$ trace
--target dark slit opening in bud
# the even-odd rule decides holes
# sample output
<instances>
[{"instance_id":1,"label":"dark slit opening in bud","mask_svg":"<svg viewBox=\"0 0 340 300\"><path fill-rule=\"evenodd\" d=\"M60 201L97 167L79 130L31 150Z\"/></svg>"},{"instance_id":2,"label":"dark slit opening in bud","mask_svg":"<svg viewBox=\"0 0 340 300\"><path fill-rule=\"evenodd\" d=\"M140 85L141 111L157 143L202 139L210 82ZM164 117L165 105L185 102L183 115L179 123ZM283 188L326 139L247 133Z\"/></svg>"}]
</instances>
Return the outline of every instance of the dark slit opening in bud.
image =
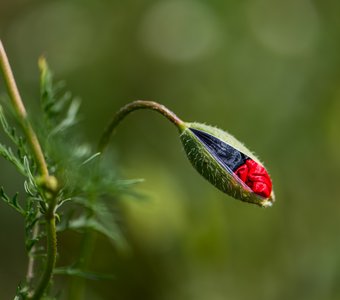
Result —
<instances>
[{"instance_id":1,"label":"dark slit opening in bud","mask_svg":"<svg viewBox=\"0 0 340 300\"><path fill-rule=\"evenodd\" d=\"M196 129L190 128L190 129L208 149L211 154L215 157L219 159L223 164L223 165L227 167L234 172L237 169L242 165L243 165L248 158L247 156L231 146L227 144L221 140L205 132Z\"/></svg>"}]
</instances>

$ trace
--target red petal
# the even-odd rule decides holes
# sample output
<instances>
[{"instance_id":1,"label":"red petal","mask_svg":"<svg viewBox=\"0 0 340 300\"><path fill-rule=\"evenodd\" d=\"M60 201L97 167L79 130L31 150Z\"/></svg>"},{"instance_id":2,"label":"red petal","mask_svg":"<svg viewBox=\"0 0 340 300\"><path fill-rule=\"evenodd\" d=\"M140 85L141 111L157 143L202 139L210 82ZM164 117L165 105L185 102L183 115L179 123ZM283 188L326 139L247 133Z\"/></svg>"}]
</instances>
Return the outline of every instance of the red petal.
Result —
<instances>
[{"instance_id":1,"label":"red petal","mask_svg":"<svg viewBox=\"0 0 340 300\"><path fill-rule=\"evenodd\" d=\"M272 190L272 183L270 178L265 168L253 160L248 159L245 164L241 165L235 172L236 175L251 188L253 192L265 198L269 198Z\"/></svg>"},{"instance_id":2,"label":"red petal","mask_svg":"<svg viewBox=\"0 0 340 300\"><path fill-rule=\"evenodd\" d=\"M240 166L235 172L236 175L244 182L246 182L248 174L248 166L245 164L244 164Z\"/></svg>"}]
</instances>

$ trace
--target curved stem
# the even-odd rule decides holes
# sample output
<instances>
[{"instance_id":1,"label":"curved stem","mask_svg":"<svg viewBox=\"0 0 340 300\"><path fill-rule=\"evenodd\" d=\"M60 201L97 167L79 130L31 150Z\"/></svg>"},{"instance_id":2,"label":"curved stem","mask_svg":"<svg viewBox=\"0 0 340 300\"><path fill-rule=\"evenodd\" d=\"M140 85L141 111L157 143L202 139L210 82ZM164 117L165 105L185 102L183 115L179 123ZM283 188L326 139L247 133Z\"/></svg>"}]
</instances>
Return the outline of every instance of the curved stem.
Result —
<instances>
[{"instance_id":1,"label":"curved stem","mask_svg":"<svg viewBox=\"0 0 340 300\"><path fill-rule=\"evenodd\" d=\"M181 131L185 128L184 122L175 115L174 113L164 106L156 102L143 100L137 100L126 105L119 110L114 116L105 130L99 142L98 147L98 152L103 152L106 148L113 133L118 124L130 113L136 110L141 109L149 109L154 110L160 113L168 119Z\"/></svg>"}]
</instances>

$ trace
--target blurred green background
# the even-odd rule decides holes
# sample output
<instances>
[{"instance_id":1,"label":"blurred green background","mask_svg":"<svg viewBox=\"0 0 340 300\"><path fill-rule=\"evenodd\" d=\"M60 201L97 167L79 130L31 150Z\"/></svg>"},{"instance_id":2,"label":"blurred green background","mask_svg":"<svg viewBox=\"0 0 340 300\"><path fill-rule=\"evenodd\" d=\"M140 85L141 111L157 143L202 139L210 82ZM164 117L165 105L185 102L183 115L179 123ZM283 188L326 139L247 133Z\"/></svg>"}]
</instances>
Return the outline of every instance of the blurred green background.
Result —
<instances>
[{"instance_id":1,"label":"blurred green background","mask_svg":"<svg viewBox=\"0 0 340 300\"><path fill-rule=\"evenodd\" d=\"M115 274L115 280L88 283L87 299L203 300L244 299L340 299L340 154L340 1L281 0L160 0L131 1L76 0L0 0L0 36L6 48L24 99L31 112L36 110L39 96L37 58L44 53L57 79L65 79L70 90L82 98L82 127L89 142L96 143L103 128L114 111L127 102L138 99L149 99L163 103L185 120L205 122L227 130L242 141L264 161L273 179L277 202L268 210L236 201L218 191L196 173L185 157L175 127L154 112L141 111L129 117L120 127L111 145L115 152L124 178L146 178L137 190L148 196L148 200L122 199L122 219L131 250L124 254L103 239L99 238L93 262L96 269ZM22 219L7 206L0 204L0 299L11 299L20 280L24 278L26 262ZM7 162L0 159L0 183L10 191L22 190L22 181ZM73 234L60 236L60 253L64 255L72 250ZM67 283L60 281L61 289Z\"/></svg>"}]
</instances>

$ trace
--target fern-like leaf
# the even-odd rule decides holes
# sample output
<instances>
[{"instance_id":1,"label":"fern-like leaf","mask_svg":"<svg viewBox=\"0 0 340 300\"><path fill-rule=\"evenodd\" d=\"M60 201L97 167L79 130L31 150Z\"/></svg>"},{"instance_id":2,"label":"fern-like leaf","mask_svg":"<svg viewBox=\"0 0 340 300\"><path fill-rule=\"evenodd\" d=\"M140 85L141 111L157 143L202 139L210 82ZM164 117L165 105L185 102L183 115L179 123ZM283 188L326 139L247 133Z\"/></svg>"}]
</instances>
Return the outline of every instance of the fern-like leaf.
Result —
<instances>
[{"instance_id":1,"label":"fern-like leaf","mask_svg":"<svg viewBox=\"0 0 340 300\"><path fill-rule=\"evenodd\" d=\"M0 198L7 204L21 214L25 216L26 212L25 211L20 205L18 201L18 193L16 193L13 197L9 197L4 191L3 187L0 187Z\"/></svg>"}]
</instances>

